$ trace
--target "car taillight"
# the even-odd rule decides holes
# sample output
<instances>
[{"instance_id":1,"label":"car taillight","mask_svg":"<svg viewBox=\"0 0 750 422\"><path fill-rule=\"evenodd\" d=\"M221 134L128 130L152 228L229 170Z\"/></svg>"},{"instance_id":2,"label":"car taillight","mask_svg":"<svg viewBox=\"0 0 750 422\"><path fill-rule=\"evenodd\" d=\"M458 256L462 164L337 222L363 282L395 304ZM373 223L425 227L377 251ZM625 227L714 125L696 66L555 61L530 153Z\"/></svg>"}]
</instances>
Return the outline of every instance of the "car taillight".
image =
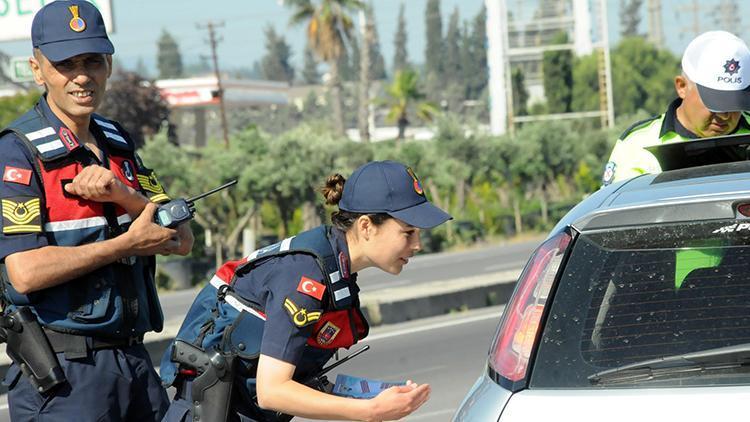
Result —
<instances>
[{"instance_id":1,"label":"car taillight","mask_svg":"<svg viewBox=\"0 0 750 422\"><path fill-rule=\"evenodd\" d=\"M527 376L529 360L534 348L546 302L565 252L571 241L570 234L563 232L549 239L538 248L525 268L518 281L514 294L507 305L489 356L489 365L499 376L512 383L523 380Z\"/></svg>"}]
</instances>

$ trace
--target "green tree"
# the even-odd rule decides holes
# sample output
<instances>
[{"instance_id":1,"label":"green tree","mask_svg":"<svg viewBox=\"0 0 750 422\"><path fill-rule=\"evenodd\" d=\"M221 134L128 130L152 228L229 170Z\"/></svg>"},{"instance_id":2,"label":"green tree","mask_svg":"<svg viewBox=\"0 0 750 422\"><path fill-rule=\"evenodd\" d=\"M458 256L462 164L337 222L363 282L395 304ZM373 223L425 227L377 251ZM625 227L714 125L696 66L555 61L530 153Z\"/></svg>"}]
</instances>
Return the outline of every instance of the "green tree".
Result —
<instances>
[{"instance_id":1,"label":"green tree","mask_svg":"<svg viewBox=\"0 0 750 422\"><path fill-rule=\"evenodd\" d=\"M640 35L638 30L641 20L641 15L640 11L644 0L620 0L620 16L621 32L620 30L621 37L631 37Z\"/></svg>"},{"instance_id":2,"label":"green tree","mask_svg":"<svg viewBox=\"0 0 750 422\"><path fill-rule=\"evenodd\" d=\"M547 51L543 53L543 61L542 65L543 75L543 84L549 111L552 113L562 113L571 111L573 79L573 53L569 50L559 50L555 51ZM566 33L560 32L553 40L553 44L564 44L568 42L568 38Z\"/></svg>"},{"instance_id":3,"label":"green tree","mask_svg":"<svg viewBox=\"0 0 750 422\"><path fill-rule=\"evenodd\" d=\"M398 127L398 140L404 140L406 127L410 124L409 116L413 114L419 119L425 121L430 121L437 113L436 107L430 103L424 101L425 95L420 91L419 86L418 74L412 70L404 70L396 73L393 81L386 89L386 97L381 102L389 108L387 119L396 123Z\"/></svg>"},{"instance_id":4,"label":"green tree","mask_svg":"<svg viewBox=\"0 0 750 422\"><path fill-rule=\"evenodd\" d=\"M164 127L171 128L169 121L169 108L157 87L137 74L132 72L120 71L109 81L106 95L100 109L101 114L119 122L129 133L138 148L142 146L146 137L153 135L158 132ZM175 141L172 129L169 133L171 141Z\"/></svg>"},{"instance_id":5,"label":"green tree","mask_svg":"<svg viewBox=\"0 0 750 422\"><path fill-rule=\"evenodd\" d=\"M344 134L344 125L341 92L341 85L338 70L338 59L345 47L346 42L350 39L353 23L348 13L363 8L363 3L359 0L321 0L314 4L312 0L291 0L287 3L293 8L292 24L306 23L308 42L320 59L328 63L330 69L329 88L331 92L335 131L340 135Z\"/></svg>"},{"instance_id":6,"label":"green tree","mask_svg":"<svg viewBox=\"0 0 750 422\"><path fill-rule=\"evenodd\" d=\"M357 36L352 36L351 43L342 56L340 63L341 69L340 74L343 81L351 82L358 81L360 72L362 58L359 39Z\"/></svg>"},{"instance_id":7,"label":"green tree","mask_svg":"<svg viewBox=\"0 0 750 422\"><path fill-rule=\"evenodd\" d=\"M397 27L397 30L394 37L394 47L393 70L394 75L398 70L404 70L410 67L408 57L407 45L408 37L407 33L404 6L403 1L400 5Z\"/></svg>"},{"instance_id":8,"label":"green tree","mask_svg":"<svg viewBox=\"0 0 750 422\"><path fill-rule=\"evenodd\" d=\"M613 52L612 57L613 87L615 103L614 107L616 115L630 115L641 109L652 115L663 113L670 101L676 97L674 89L674 76L680 73L679 60L671 52L657 48L640 36L622 39Z\"/></svg>"},{"instance_id":9,"label":"green tree","mask_svg":"<svg viewBox=\"0 0 750 422\"><path fill-rule=\"evenodd\" d=\"M513 113L517 116L523 116L529 113L526 107L529 97L528 91L525 84L525 79L523 71L519 66L512 69L511 82L513 93Z\"/></svg>"},{"instance_id":10,"label":"green tree","mask_svg":"<svg viewBox=\"0 0 750 422\"><path fill-rule=\"evenodd\" d=\"M179 47L176 41L166 29L163 30L157 44L157 64L160 79L179 78L183 76L183 65Z\"/></svg>"},{"instance_id":11,"label":"green tree","mask_svg":"<svg viewBox=\"0 0 750 422\"><path fill-rule=\"evenodd\" d=\"M4 128L13 121L19 117L24 113L33 107L38 100L41 94L38 90L31 90L24 93L19 93L12 96L0 97L0 128Z\"/></svg>"},{"instance_id":12,"label":"green tree","mask_svg":"<svg viewBox=\"0 0 750 422\"><path fill-rule=\"evenodd\" d=\"M282 35L277 34L274 28L269 25L265 30L266 41L265 44L266 52L261 61L262 74L265 79L276 81L284 81L291 84L294 79L294 68L290 63L291 49Z\"/></svg>"},{"instance_id":13,"label":"green tree","mask_svg":"<svg viewBox=\"0 0 750 422\"><path fill-rule=\"evenodd\" d=\"M366 7L366 17L368 24L372 25L372 33L369 39L369 46L370 78L372 80L383 80L387 77L384 59L381 51L379 38L374 13L372 7Z\"/></svg>"},{"instance_id":14,"label":"green tree","mask_svg":"<svg viewBox=\"0 0 750 422\"><path fill-rule=\"evenodd\" d=\"M444 50L443 45L442 20L440 9L440 0L428 0L425 13L426 40L425 53L425 72L435 74L438 79L442 79L444 58L443 53Z\"/></svg>"},{"instance_id":15,"label":"green tree","mask_svg":"<svg viewBox=\"0 0 750 422\"><path fill-rule=\"evenodd\" d=\"M308 44L304 51L304 66L302 72L302 79L304 83L309 85L318 84L320 81L320 75L318 69L318 64L316 60L312 51Z\"/></svg>"},{"instance_id":16,"label":"green tree","mask_svg":"<svg viewBox=\"0 0 750 422\"><path fill-rule=\"evenodd\" d=\"M486 38L486 10L483 6L473 20L471 32L464 30L464 42L462 48L462 53L468 55L467 59L462 59L461 62L467 92L466 97L472 99L479 99L482 95L489 81L489 77L487 61Z\"/></svg>"},{"instance_id":17,"label":"green tree","mask_svg":"<svg viewBox=\"0 0 750 422\"><path fill-rule=\"evenodd\" d=\"M460 50L462 39L462 34L459 26L460 22L460 18L458 6L456 6L450 17L449 24L444 42L445 51L443 67L444 82L458 82L461 76L462 64L460 54Z\"/></svg>"}]
</instances>

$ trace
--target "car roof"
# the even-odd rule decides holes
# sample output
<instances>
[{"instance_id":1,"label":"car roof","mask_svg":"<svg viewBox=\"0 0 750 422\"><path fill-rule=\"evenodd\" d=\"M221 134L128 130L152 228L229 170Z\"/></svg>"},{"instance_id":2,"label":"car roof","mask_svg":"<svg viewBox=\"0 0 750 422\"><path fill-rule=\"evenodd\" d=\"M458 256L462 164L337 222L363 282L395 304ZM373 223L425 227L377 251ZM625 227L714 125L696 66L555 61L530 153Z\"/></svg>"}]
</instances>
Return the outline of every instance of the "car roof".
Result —
<instances>
[{"instance_id":1,"label":"car roof","mask_svg":"<svg viewBox=\"0 0 750 422\"><path fill-rule=\"evenodd\" d=\"M619 227L659 223L672 223L687 221L736 218L735 205L744 201L750 202L750 160L674 170L657 174L646 174L602 188L581 202L564 217L553 230L552 235L570 225L579 231L596 230Z\"/></svg>"}]
</instances>

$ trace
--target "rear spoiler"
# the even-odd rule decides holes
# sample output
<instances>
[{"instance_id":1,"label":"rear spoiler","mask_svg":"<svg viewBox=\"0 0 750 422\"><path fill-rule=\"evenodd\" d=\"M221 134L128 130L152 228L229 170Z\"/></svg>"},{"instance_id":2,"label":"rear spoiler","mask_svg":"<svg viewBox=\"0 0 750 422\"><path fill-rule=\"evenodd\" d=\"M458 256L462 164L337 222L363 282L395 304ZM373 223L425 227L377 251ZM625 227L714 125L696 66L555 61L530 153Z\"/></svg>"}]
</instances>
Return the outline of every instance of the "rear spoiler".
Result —
<instances>
[{"instance_id":1,"label":"rear spoiler","mask_svg":"<svg viewBox=\"0 0 750 422\"><path fill-rule=\"evenodd\" d=\"M715 164L750 160L748 152L750 145L750 134L735 134L678 142L668 143L652 146L644 147L658 159L662 171L666 171Z\"/></svg>"}]
</instances>

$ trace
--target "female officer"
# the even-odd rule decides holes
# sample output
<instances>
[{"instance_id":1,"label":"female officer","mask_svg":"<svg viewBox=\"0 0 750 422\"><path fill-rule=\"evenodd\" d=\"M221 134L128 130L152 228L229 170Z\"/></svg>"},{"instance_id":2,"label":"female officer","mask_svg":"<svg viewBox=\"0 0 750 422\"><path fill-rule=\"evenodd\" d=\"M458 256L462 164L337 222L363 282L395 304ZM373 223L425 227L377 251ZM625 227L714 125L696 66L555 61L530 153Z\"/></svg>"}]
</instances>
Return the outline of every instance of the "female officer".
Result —
<instances>
[{"instance_id":1,"label":"female officer","mask_svg":"<svg viewBox=\"0 0 750 422\"><path fill-rule=\"evenodd\" d=\"M177 392L164 421L281 421L292 415L315 419L379 421L400 419L416 410L428 399L430 387L409 382L404 386L391 387L369 401L328 395L326 386L313 381L314 376L339 348L348 348L368 335L368 325L359 308L357 272L369 266L397 275L420 248L420 229L433 228L452 217L427 201L420 183L413 171L396 161L369 162L355 170L347 182L339 173L330 177L322 191L328 205L338 204L339 211L332 213L333 227L321 226L255 252L242 260L225 263L195 300L176 338L162 359L161 372L165 385L175 385Z\"/></svg>"}]
</instances>

